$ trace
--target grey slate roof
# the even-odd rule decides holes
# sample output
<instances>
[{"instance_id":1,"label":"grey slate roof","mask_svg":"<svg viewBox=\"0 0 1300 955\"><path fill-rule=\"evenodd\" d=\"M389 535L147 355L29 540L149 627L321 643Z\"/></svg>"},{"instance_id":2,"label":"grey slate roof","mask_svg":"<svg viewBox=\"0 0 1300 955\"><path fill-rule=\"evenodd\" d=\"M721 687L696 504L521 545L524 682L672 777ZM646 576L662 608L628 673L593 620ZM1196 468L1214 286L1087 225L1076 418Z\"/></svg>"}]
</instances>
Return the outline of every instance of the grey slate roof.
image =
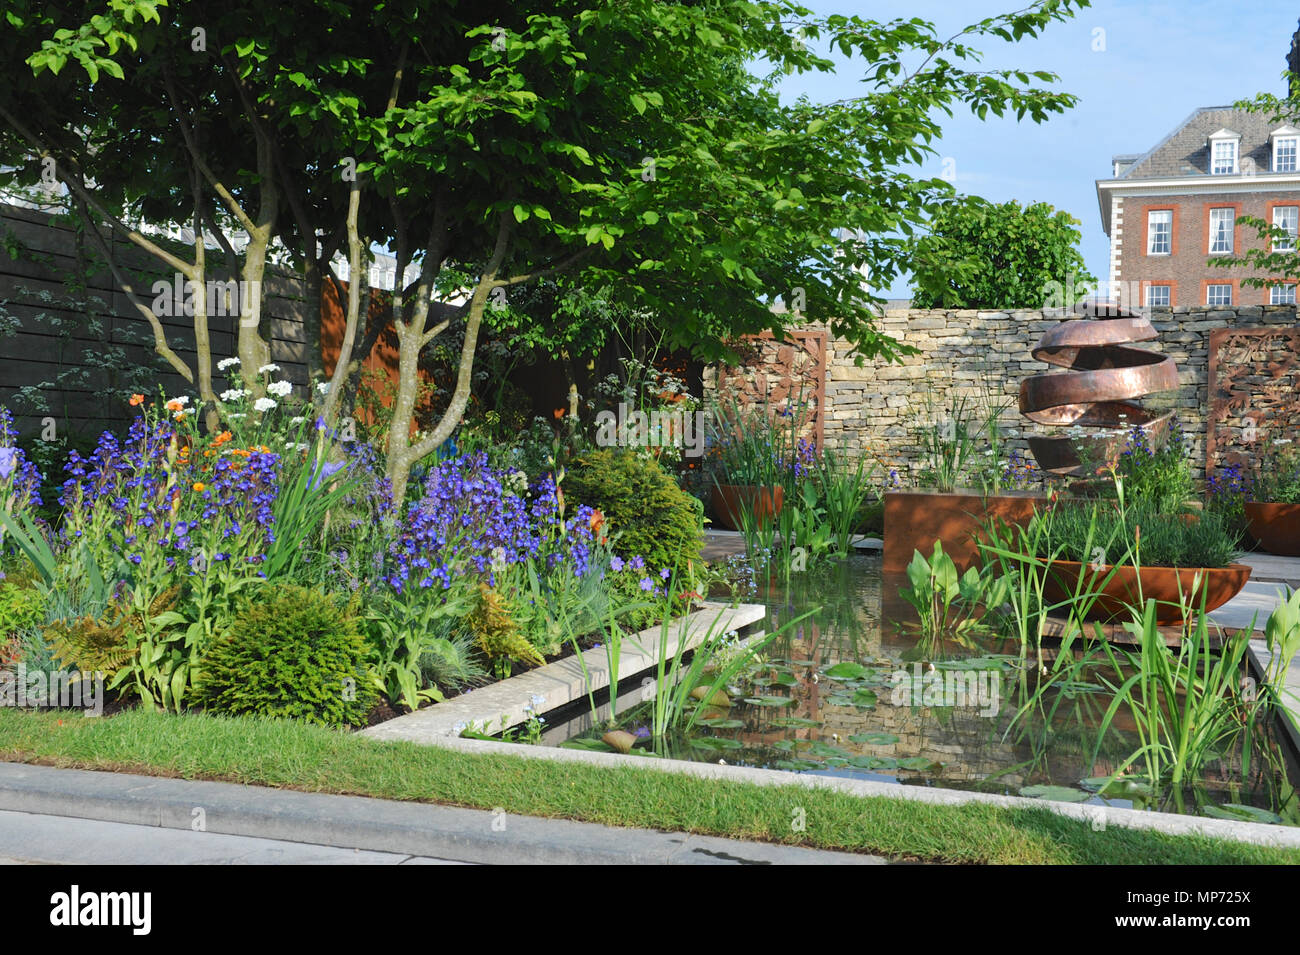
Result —
<instances>
[{"instance_id":1,"label":"grey slate roof","mask_svg":"<svg viewBox=\"0 0 1300 955\"><path fill-rule=\"evenodd\" d=\"M1239 166L1245 168L1247 158L1253 160L1257 172L1268 172L1271 167L1271 146L1268 135L1285 122L1272 122L1267 113L1255 113L1222 106L1199 108L1163 139L1116 178L1123 180L1209 175L1209 152L1206 137L1223 127L1241 134ZM1292 125L1300 125L1300 121L1292 120Z\"/></svg>"}]
</instances>

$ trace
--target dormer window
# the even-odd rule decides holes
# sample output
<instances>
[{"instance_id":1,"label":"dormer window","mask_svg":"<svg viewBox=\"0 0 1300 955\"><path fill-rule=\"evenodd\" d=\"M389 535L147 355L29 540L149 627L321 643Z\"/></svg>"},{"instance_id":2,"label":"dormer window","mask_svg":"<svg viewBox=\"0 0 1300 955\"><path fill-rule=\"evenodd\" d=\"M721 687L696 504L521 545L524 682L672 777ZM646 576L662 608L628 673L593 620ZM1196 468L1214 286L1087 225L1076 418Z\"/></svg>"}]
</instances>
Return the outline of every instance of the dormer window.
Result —
<instances>
[{"instance_id":1,"label":"dormer window","mask_svg":"<svg viewBox=\"0 0 1300 955\"><path fill-rule=\"evenodd\" d=\"M1221 129L1207 137L1210 155L1210 174L1215 175L1230 175L1238 173L1238 160L1240 137L1238 133L1225 129Z\"/></svg>"},{"instance_id":2,"label":"dormer window","mask_svg":"<svg viewBox=\"0 0 1300 955\"><path fill-rule=\"evenodd\" d=\"M1270 135L1272 146L1272 172L1295 172L1300 170L1300 164L1298 160L1300 152L1300 131L1288 125L1273 131Z\"/></svg>"}]
</instances>

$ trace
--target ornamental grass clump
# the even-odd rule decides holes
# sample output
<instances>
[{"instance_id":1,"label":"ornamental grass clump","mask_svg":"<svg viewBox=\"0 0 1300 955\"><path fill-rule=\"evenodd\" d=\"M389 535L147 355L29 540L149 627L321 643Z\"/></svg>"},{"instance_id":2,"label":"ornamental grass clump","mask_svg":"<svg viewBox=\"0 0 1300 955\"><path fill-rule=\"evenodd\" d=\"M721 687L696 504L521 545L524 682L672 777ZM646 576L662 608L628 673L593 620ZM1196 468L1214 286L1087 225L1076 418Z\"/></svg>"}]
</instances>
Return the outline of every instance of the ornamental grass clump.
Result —
<instances>
[{"instance_id":1,"label":"ornamental grass clump","mask_svg":"<svg viewBox=\"0 0 1300 955\"><path fill-rule=\"evenodd\" d=\"M1300 447L1292 443L1290 439L1276 439L1269 444L1261 457L1250 495L1250 500L1265 503L1294 504L1300 503Z\"/></svg>"}]
</instances>

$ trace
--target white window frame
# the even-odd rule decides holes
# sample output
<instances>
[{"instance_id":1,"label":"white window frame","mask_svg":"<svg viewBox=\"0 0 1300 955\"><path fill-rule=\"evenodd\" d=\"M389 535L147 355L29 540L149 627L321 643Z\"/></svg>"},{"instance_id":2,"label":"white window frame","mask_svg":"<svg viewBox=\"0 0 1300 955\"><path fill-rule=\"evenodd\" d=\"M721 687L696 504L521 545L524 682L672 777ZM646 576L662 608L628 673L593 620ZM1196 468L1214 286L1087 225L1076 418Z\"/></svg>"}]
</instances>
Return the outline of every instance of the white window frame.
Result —
<instances>
[{"instance_id":1,"label":"white window frame","mask_svg":"<svg viewBox=\"0 0 1300 955\"><path fill-rule=\"evenodd\" d=\"M1273 159L1272 172L1293 172L1300 171L1300 137L1292 136L1279 136L1273 140ZM1289 160L1284 164L1280 161L1283 145L1288 144Z\"/></svg>"},{"instance_id":2,"label":"white window frame","mask_svg":"<svg viewBox=\"0 0 1300 955\"><path fill-rule=\"evenodd\" d=\"M1288 284L1286 285L1275 285L1270 287L1270 305L1295 305L1297 301L1295 284Z\"/></svg>"},{"instance_id":3,"label":"white window frame","mask_svg":"<svg viewBox=\"0 0 1300 955\"><path fill-rule=\"evenodd\" d=\"M1211 140L1210 157L1210 171L1212 175L1229 175L1238 173L1239 147L1239 140L1223 138ZM1219 155L1221 148L1227 151L1228 155L1223 157Z\"/></svg>"},{"instance_id":4,"label":"white window frame","mask_svg":"<svg viewBox=\"0 0 1300 955\"><path fill-rule=\"evenodd\" d=\"M1206 306L1212 306L1219 307L1232 305L1232 285L1229 283L1212 283L1206 285ZM1227 301L1215 301L1217 291L1227 289Z\"/></svg>"},{"instance_id":5,"label":"white window frame","mask_svg":"<svg viewBox=\"0 0 1300 955\"><path fill-rule=\"evenodd\" d=\"M1148 307L1170 307L1172 299L1172 293L1171 286L1166 284L1150 284L1144 290L1145 294L1144 305ZM1165 300L1157 302L1153 300L1157 291L1162 293L1159 297Z\"/></svg>"},{"instance_id":6,"label":"white window frame","mask_svg":"<svg viewBox=\"0 0 1300 955\"><path fill-rule=\"evenodd\" d=\"M1236 210L1232 207L1209 208L1209 229L1207 254L1216 255L1220 254L1227 255L1233 254L1235 242L1235 226ZM1224 214L1228 216L1225 247L1216 248L1216 245L1223 236L1223 230L1216 227L1216 219L1222 220Z\"/></svg>"},{"instance_id":7,"label":"white window frame","mask_svg":"<svg viewBox=\"0 0 1300 955\"><path fill-rule=\"evenodd\" d=\"M1296 236L1300 231L1300 206L1274 206L1273 211L1273 226L1280 228L1287 228L1292 237L1288 245L1274 241L1271 248L1273 252L1295 252L1297 248ZM1279 222L1279 213L1283 213L1285 218L1289 218L1290 222Z\"/></svg>"},{"instance_id":8,"label":"white window frame","mask_svg":"<svg viewBox=\"0 0 1300 955\"><path fill-rule=\"evenodd\" d=\"M1173 210L1149 210L1147 217L1147 255L1170 255L1172 251L1172 232ZM1156 248L1157 228L1158 224L1166 227L1162 235L1164 241L1162 250ZM1158 222L1156 217L1165 217L1164 221Z\"/></svg>"}]
</instances>

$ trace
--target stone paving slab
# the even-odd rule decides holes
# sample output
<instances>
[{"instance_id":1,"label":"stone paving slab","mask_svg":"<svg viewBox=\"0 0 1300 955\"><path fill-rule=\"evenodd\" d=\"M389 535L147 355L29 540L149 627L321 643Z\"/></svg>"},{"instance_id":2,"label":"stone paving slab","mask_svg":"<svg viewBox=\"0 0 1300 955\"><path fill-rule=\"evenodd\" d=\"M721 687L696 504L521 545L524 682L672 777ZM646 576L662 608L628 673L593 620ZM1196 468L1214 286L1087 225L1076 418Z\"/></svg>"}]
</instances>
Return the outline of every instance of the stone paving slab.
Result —
<instances>
[{"instance_id":1,"label":"stone paving slab","mask_svg":"<svg viewBox=\"0 0 1300 955\"><path fill-rule=\"evenodd\" d=\"M587 696L589 691L601 691L610 685L610 663L605 648L594 648L484 687L474 689L447 701L406 714L365 729L362 733L375 739L426 742L435 737L456 737L470 723L480 728L489 723L491 734L527 722L529 707L541 714ZM734 608L712 601L703 603L703 608L669 627L666 654L670 660L683 638L688 649L700 644L710 631L739 630L764 619L766 611L762 605L744 604ZM623 640L619 662L619 682L657 665L662 627L655 626Z\"/></svg>"}]
</instances>

